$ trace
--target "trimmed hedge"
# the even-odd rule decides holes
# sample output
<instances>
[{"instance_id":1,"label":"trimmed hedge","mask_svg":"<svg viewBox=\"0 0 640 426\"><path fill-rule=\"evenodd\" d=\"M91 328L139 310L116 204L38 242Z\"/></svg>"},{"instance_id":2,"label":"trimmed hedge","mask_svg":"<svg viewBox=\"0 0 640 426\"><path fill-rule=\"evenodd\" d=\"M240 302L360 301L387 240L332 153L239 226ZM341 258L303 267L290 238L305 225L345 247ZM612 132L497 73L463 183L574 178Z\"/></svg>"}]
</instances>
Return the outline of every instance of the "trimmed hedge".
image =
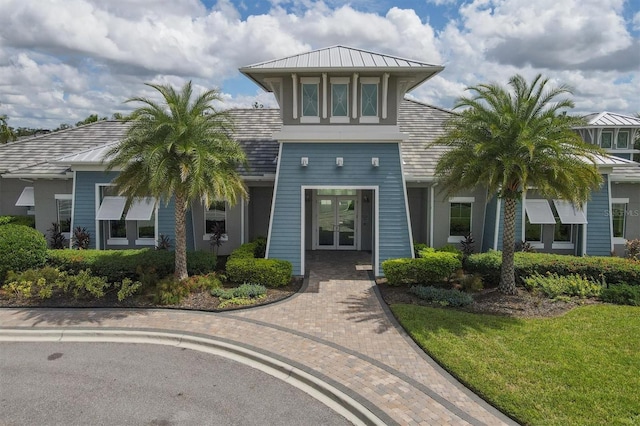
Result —
<instances>
[{"instance_id":1,"label":"trimmed hedge","mask_svg":"<svg viewBox=\"0 0 640 426\"><path fill-rule=\"evenodd\" d=\"M278 259L272 259L256 258L256 254L260 254L263 244L260 239L252 242L244 244L232 252L227 261L226 266L227 277L233 282L259 284L269 287L277 287L287 285L291 280L293 271L291 262Z\"/></svg>"},{"instance_id":2,"label":"trimmed hedge","mask_svg":"<svg viewBox=\"0 0 640 426\"><path fill-rule=\"evenodd\" d=\"M41 267L45 264L47 257L47 242L43 235L35 229L23 225L8 224L0 226L0 283L2 283L8 271L20 272L28 269Z\"/></svg>"},{"instance_id":3,"label":"trimmed hedge","mask_svg":"<svg viewBox=\"0 0 640 426\"><path fill-rule=\"evenodd\" d=\"M444 280L462 266L457 254L446 252L434 252L423 250L420 253L422 257L415 259L406 258L400 259L390 259L383 262L382 267L385 276L389 285L416 284L431 283Z\"/></svg>"},{"instance_id":4,"label":"trimmed hedge","mask_svg":"<svg viewBox=\"0 0 640 426\"><path fill-rule=\"evenodd\" d=\"M15 225L22 225L27 226L31 228L35 228L35 216L28 215L26 216L0 216L0 225L12 224Z\"/></svg>"},{"instance_id":5,"label":"trimmed hedge","mask_svg":"<svg viewBox=\"0 0 640 426\"><path fill-rule=\"evenodd\" d=\"M544 275L548 273L563 275L576 274L598 282L604 281L609 284L627 283L633 285L640 285L640 263L617 257L592 257L588 256L582 257L552 254L519 252L515 253L514 266L517 283L523 283L523 278L536 274ZM486 284L495 286L499 285L502 256L501 251L492 251L487 253L475 254L468 257L465 263L466 270L471 273L481 274Z\"/></svg>"},{"instance_id":6,"label":"trimmed hedge","mask_svg":"<svg viewBox=\"0 0 640 426\"><path fill-rule=\"evenodd\" d=\"M445 289L428 286L412 286L409 291L420 299L431 302L438 303L444 306L462 307L471 304L473 301L473 296L455 289Z\"/></svg>"},{"instance_id":7,"label":"trimmed hedge","mask_svg":"<svg viewBox=\"0 0 640 426\"><path fill-rule=\"evenodd\" d=\"M627 284L621 284L619 285L613 285L602 289L600 296L601 300L611 303L622 305L640 306L640 286L631 286Z\"/></svg>"},{"instance_id":8,"label":"trimmed hedge","mask_svg":"<svg viewBox=\"0 0 640 426\"><path fill-rule=\"evenodd\" d=\"M140 273L154 273L159 279L174 273L175 261L174 251L146 249L128 249L126 250L48 250L48 264L61 270L75 274L82 270L89 269L94 275L105 277L109 283L121 282L125 277L134 280L139 279ZM187 252L187 270L190 275L201 275L214 271L216 266L216 255L210 252L198 251Z\"/></svg>"}]
</instances>

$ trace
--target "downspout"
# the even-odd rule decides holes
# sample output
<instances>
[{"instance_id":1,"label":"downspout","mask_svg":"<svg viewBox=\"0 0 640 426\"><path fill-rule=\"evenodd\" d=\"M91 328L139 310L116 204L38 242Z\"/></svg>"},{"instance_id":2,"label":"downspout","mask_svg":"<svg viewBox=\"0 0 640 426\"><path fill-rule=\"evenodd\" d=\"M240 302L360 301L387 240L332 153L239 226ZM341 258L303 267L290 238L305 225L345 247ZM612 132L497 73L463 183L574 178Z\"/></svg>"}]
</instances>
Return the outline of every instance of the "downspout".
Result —
<instances>
[{"instance_id":1,"label":"downspout","mask_svg":"<svg viewBox=\"0 0 640 426\"><path fill-rule=\"evenodd\" d=\"M430 188L430 200L429 223L429 247L434 247L434 221L435 199L435 188L439 183L434 183Z\"/></svg>"}]
</instances>

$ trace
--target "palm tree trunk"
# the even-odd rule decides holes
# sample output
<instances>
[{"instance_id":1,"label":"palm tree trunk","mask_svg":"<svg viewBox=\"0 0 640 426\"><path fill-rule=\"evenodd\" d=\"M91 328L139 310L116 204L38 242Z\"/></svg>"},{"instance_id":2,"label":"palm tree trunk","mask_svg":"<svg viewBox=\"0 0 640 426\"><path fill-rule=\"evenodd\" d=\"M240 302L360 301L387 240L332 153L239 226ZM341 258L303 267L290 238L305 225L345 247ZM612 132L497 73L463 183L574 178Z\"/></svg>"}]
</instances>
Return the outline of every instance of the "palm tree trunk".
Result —
<instances>
[{"instance_id":1,"label":"palm tree trunk","mask_svg":"<svg viewBox=\"0 0 640 426\"><path fill-rule=\"evenodd\" d=\"M499 292L506 294L516 294L517 292L515 281L514 265L515 235L516 205L517 201L513 198L506 198L504 208L504 220L503 224L504 228L503 237L501 276L499 287Z\"/></svg>"},{"instance_id":2,"label":"palm tree trunk","mask_svg":"<svg viewBox=\"0 0 640 426\"><path fill-rule=\"evenodd\" d=\"M176 240L175 249L175 275L176 279L181 280L185 279L189 276L187 271L186 248L186 202L183 196L176 194L175 205L175 236Z\"/></svg>"}]
</instances>

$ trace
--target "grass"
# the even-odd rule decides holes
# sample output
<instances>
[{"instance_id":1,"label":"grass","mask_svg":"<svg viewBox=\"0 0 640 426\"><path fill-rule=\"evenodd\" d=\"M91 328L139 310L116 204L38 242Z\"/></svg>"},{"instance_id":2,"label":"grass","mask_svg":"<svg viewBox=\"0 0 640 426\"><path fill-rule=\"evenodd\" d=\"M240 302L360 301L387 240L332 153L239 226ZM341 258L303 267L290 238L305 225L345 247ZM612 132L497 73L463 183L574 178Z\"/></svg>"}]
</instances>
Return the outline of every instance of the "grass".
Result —
<instances>
[{"instance_id":1,"label":"grass","mask_svg":"<svg viewBox=\"0 0 640 426\"><path fill-rule=\"evenodd\" d=\"M474 314L452 310L406 305L393 305L392 310L401 323L421 347L451 373L489 402L521 423L535 425L640 425L640 309L636 307L605 305L581 306L560 317L543 319L522 319Z\"/></svg>"}]
</instances>

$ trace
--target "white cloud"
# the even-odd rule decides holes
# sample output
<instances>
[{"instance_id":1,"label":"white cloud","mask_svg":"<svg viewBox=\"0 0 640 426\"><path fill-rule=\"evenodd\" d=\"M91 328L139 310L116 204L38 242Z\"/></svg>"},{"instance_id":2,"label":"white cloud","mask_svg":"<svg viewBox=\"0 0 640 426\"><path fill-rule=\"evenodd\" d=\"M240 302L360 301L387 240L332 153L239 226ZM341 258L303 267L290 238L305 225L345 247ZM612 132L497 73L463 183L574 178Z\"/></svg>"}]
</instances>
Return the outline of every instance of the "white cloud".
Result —
<instances>
[{"instance_id":1,"label":"white cloud","mask_svg":"<svg viewBox=\"0 0 640 426\"><path fill-rule=\"evenodd\" d=\"M374 10L372 0L357 0L346 6L337 0L315 1L272 0L272 9L267 13L242 19L238 10L246 7L234 0L221 0L210 10L198 0L46 0L39 1L5 0L0 3L0 113L9 114L12 123L37 127L55 127L62 122L74 123L93 113L109 116L116 111L126 112L134 106L122 102L133 96L154 94L141 83L148 81L179 86L191 78L197 90L223 86L231 78L236 78L238 67L332 45L342 44L446 66L445 71L413 92L414 98L448 108L467 86L489 81L505 83L509 76L519 72L529 78L539 72L576 87L576 102L581 110L640 111L637 89L640 82L640 40L628 31L640 29L640 11L626 25L623 16L628 3L618 0L472 0L460 6L458 15L438 33L411 8L392 7L384 14L368 13L361 10ZM256 101L270 107L276 105L273 96L255 87L255 93L224 93L225 106L249 107ZM426 0L432 4L451 5L455 0Z\"/></svg>"}]
</instances>

